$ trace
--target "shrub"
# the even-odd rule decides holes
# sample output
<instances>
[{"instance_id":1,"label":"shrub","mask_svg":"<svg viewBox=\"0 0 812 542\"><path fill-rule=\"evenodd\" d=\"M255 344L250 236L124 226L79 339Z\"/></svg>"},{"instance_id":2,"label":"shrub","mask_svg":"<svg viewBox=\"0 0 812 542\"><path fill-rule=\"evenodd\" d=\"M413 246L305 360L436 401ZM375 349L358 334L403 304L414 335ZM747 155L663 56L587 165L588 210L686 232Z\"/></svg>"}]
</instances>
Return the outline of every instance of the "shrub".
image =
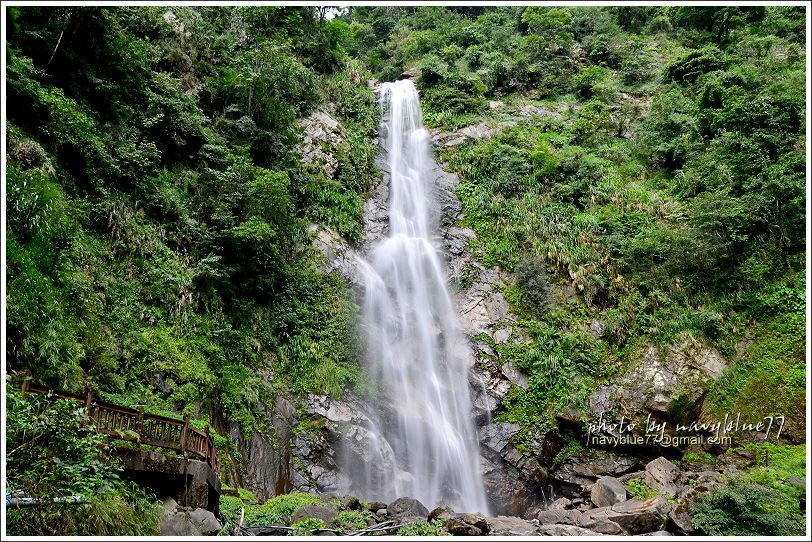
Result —
<instances>
[{"instance_id":1,"label":"shrub","mask_svg":"<svg viewBox=\"0 0 812 542\"><path fill-rule=\"evenodd\" d=\"M798 507L798 502L778 491L749 481L734 479L724 485L713 489L699 498L694 505L692 510L694 527L704 534L714 536L795 536L804 534L804 519Z\"/></svg>"},{"instance_id":2,"label":"shrub","mask_svg":"<svg viewBox=\"0 0 812 542\"><path fill-rule=\"evenodd\" d=\"M241 510L246 507L242 500L238 497L223 495L220 499L219 507L221 515L227 520L235 523L239 521Z\"/></svg>"},{"instance_id":3,"label":"shrub","mask_svg":"<svg viewBox=\"0 0 812 542\"><path fill-rule=\"evenodd\" d=\"M449 533L442 533L437 526L426 521L416 521L399 528L396 534L398 536L438 536Z\"/></svg>"},{"instance_id":4,"label":"shrub","mask_svg":"<svg viewBox=\"0 0 812 542\"><path fill-rule=\"evenodd\" d=\"M620 64L620 70L624 82L631 84L635 84L647 81L652 79L654 74L654 65L646 56L644 51L638 51L623 58Z\"/></svg>"},{"instance_id":5,"label":"shrub","mask_svg":"<svg viewBox=\"0 0 812 542\"><path fill-rule=\"evenodd\" d=\"M346 531L355 531L366 527L372 514L367 511L345 510L338 513L333 523L340 529Z\"/></svg>"},{"instance_id":6,"label":"shrub","mask_svg":"<svg viewBox=\"0 0 812 542\"><path fill-rule=\"evenodd\" d=\"M485 99L480 96L460 90L456 88L444 85L438 85L438 86L427 90L425 95L426 103L432 111L448 111L456 113L466 113L475 112L483 110L486 105Z\"/></svg>"},{"instance_id":7,"label":"shrub","mask_svg":"<svg viewBox=\"0 0 812 542\"><path fill-rule=\"evenodd\" d=\"M536 318L541 318L551 301L549 289L549 280L545 266L539 257L529 256L521 260L516 269L516 280L520 290L521 301Z\"/></svg>"},{"instance_id":8,"label":"shrub","mask_svg":"<svg viewBox=\"0 0 812 542\"><path fill-rule=\"evenodd\" d=\"M609 77L610 73L608 69L598 66L590 66L581 70L573 79L574 88L579 95L583 98L590 98L598 93Z\"/></svg>"},{"instance_id":9,"label":"shrub","mask_svg":"<svg viewBox=\"0 0 812 542\"><path fill-rule=\"evenodd\" d=\"M646 500L655 497L659 495L658 491L655 490L646 485L642 480L636 479L631 479L624 484L627 489L631 492L634 497L640 500Z\"/></svg>"},{"instance_id":10,"label":"shrub","mask_svg":"<svg viewBox=\"0 0 812 542\"><path fill-rule=\"evenodd\" d=\"M710 45L697 50L692 50L679 57L664 68L664 79L667 81L672 81L684 83L693 83L702 74L717 70L723 69L727 63L723 52L715 46Z\"/></svg>"},{"instance_id":11,"label":"shrub","mask_svg":"<svg viewBox=\"0 0 812 542\"><path fill-rule=\"evenodd\" d=\"M289 532L289 536L309 536L314 534L315 530L327 528L327 524L322 519L314 518L307 518L292 525L293 530Z\"/></svg>"},{"instance_id":12,"label":"shrub","mask_svg":"<svg viewBox=\"0 0 812 542\"><path fill-rule=\"evenodd\" d=\"M296 511L303 506L310 504L317 504L321 502L319 496L314 494L297 492L281 495L268 500L260 506L247 508L246 511L246 525L251 526L276 525L290 525Z\"/></svg>"}]
</instances>

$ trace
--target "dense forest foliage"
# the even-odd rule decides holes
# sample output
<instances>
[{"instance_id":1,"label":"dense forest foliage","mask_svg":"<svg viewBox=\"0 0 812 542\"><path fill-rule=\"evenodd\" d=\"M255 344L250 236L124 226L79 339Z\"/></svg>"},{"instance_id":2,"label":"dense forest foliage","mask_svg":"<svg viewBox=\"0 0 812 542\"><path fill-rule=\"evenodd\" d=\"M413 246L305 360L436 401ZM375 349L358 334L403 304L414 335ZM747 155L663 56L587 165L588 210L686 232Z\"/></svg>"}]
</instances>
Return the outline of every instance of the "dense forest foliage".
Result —
<instances>
[{"instance_id":1,"label":"dense forest foliage","mask_svg":"<svg viewBox=\"0 0 812 542\"><path fill-rule=\"evenodd\" d=\"M8 202L8 354L11 369L31 371L36 380L73 391L89 385L111 398L163 408L221 407L227 415L247 422L263 385L258 373L271 367L281 388L336 392L355 379L354 345L346 341L356 307L336 278L317 274L307 231L308 220L324 222L354 241L359 237L362 199L373 168L370 138L377 124L373 92L358 84L361 73L336 44L336 31L310 10L254 9L177 9L166 22L163 9L40 9L11 10L8 51L9 133ZM300 134L295 122L325 101L329 99L352 132L335 180L302 167L294 148ZM164 398L154 382L159 373L173 392Z\"/></svg>"},{"instance_id":2,"label":"dense forest foliage","mask_svg":"<svg viewBox=\"0 0 812 542\"><path fill-rule=\"evenodd\" d=\"M582 402L597 384L619 374L645 344L672 344L688 336L711 343L734 363L708 392L717 412L784 413L790 442L802 443L805 431L805 13L801 7L356 7L330 18L325 8L12 7L7 10L6 134L7 371L30 373L36 382L72 391L92 390L106 399L155 411L192 414L202 425L218 417L238 422L245 432L266 431L262 405L275 395L332 394L364 386L356 324L359 310L352 292L336 274L319 273L320 255L311 245L310 223L325 225L356 246L361 240L363 204L373 178L378 107L367 80L392 80L411 73L422 92L426 124L440 131L508 120L510 107L532 104L558 113L514 122L494 136L439 150L440 156L462 181L456 189L481 262L507 270L516 280L504 291L531 343L493 346L530 376L528 388L514 387L500 416L526 427L552 424L559 409ZM69 477L42 477L45 459L28 470L9 459L9 480L35 494L108 495L122 521L118 533L126 535L149 505L138 491L97 475L78 488ZM346 129L346 142L330 151L339 164L331 175L300 160L301 119L320 108L331 112ZM745 493L783 504L775 480L766 478L730 486L704 505L703 529L710 534L730 534L744 518L713 514ZM70 425L70 412L15 400L10 422L25 424L33 409L43 409L42 426L8 432L11 449L35 434ZM79 472L101 472L89 434L60 434L50 444L53 455L67 438L82 443L71 462ZM80 533L86 518L60 524L51 511L21 530ZM753 533L795 534L797 514L778 526L769 518ZM598 339L588 329L597 317L606 327Z\"/></svg>"},{"instance_id":3,"label":"dense forest foliage","mask_svg":"<svg viewBox=\"0 0 812 542\"><path fill-rule=\"evenodd\" d=\"M238 421L248 436L256 429L262 402L278 393L313 391L337 394L358 378L356 333L352 331L358 307L338 276L320 274L308 231L310 220L329 225L352 241L359 238L363 198L373 172L372 138L377 125L377 104L360 65L350 60L340 46L337 26L323 19L324 10L268 8L45 8L9 8L7 31L8 149L7 184L7 369L31 374L36 382L80 392L87 388L119 404L144 406L152 412L189 412L203 423L215 416ZM301 132L295 121L327 102L348 131L346 147L330 150L340 159L334 179L304 167L295 149Z\"/></svg>"}]
</instances>

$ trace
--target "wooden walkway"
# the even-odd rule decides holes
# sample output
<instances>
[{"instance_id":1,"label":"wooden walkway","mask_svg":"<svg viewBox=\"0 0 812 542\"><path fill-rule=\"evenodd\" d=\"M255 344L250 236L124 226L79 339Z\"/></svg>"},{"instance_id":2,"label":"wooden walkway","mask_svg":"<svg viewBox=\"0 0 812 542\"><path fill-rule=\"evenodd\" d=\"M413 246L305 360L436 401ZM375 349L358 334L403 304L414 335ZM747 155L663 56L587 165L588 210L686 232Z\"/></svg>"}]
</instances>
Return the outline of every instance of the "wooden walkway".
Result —
<instances>
[{"instance_id":1,"label":"wooden walkway","mask_svg":"<svg viewBox=\"0 0 812 542\"><path fill-rule=\"evenodd\" d=\"M89 392L84 396L47 388L30 384L30 380L24 380L21 387L23 393L42 393L84 404L87 423L93 425L98 431L115 439L134 441L141 444L179 451L185 454L191 454L206 462L215 472L219 472L220 465L208 425L204 432L190 426L188 414L181 420L163 416L144 413L144 408L138 410L98 400Z\"/></svg>"}]
</instances>

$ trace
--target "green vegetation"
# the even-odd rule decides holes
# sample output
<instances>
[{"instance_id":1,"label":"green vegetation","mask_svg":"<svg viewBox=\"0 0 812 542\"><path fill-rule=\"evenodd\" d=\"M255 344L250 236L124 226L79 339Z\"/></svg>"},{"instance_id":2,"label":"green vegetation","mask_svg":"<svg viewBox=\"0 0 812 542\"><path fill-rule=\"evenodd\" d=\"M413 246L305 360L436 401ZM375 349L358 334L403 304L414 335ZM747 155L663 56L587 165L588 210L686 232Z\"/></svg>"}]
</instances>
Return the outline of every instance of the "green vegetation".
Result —
<instances>
[{"instance_id":1,"label":"green vegetation","mask_svg":"<svg viewBox=\"0 0 812 542\"><path fill-rule=\"evenodd\" d=\"M647 500L659 496L666 500L671 506L675 506L677 503L677 499L665 492L648 486L642 479L630 479L622 485L631 493L633 497L641 500Z\"/></svg>"},{"instance_id":2,"label":"green vegetation","mask_svg":"<svg viewBox=\"0 0 812 542\"><path fill-rule=\"evenodd\" d=\"M804 484L788 483L789 478L806 479L806 449L805 445L789 446L782 446L766 443L764 444L750 444L746 448L756 454L756 466L748 472L749 479L758 484L780 491L798 503L805 494Z\"/></svg>"},{"instance_id":3,"label":"green vegetation","mask_svg":"<svg viewBox=\"0 0 812 542\"><path fill-rule=\"evenodd\" d=\"M37 382L70 390L92 389L111 400L156 411L220 412L250 435L261 419L259 398L279 393L320 392L338 395L357 379L356 306L351 293L339 278L318 273L319 257L309 246L308 221L331 227L354 242L360 238L360 211L373 169L372 137L378 111L372 92L360 84L366 73L329 37L335 29L317 10L182 8L170 12L157 8L10 8L7 79L12 113L8 117L8 219L7 227L9 368L29 371ZM324 150L338 162L332 176L300 160L294 145L301 139L296 120L328 101L346 134L346 143ZM258 376L271 369L273 379Z\"/></svg>"},{"instance_id":4,"label":"green vegetation","mask_svg":"<svg viewBox=\"0 0 812 542\"><path fill-rule=\"evenodd\" d=\"M432 523L425 521L417 521L404 526L397 530L396 535L399 536L446 536L449 534L441 530L441 526L436 523Z\"/></svg>"},{"instance_id":5,"label":"green vegetation","mask_svg":"<svg viewBox=\"0 0 812 542\"><path fill-rule=\"evenodd\" d=\"M707 452L687 452L682 455L681 463L682 467L700 471L713 466L716 459L714 455Z\"/></svg>"},{"instance_id":6,"label":"green vegetation","mask_svg":"<svg viewBox=\"0 0 812 542\"><path fill-rule=\"evenodd\" d=\"M221 513L226 520L235 525L239 523L243 511L243 527L270 526L289 526L294 528L288 534L294 536L307 536L315 529L329 529L340 533L357 531L366 528L375 517L370 511L341 509L343 504L340 499L332 499L326 502L314 494L293 492L270 499L260 505L256 505L256 499L247 499L243 496L239 497L227 496L221 497L220 508ZM329 524L318 518L306 518L293 524L294 515L305 505L314 505L338 510L337 517Z\"/></svg>"},{"instance_id":7,"label":"green vegetation","mask_svg":"<svg viewBox=\"0 0 812 542\"><path fill-rule=\"evenodd\" d=\"M292 536L306 536L311 535L319 529L327 528L327 524L323 520L316 518L307 518L292 525L293 529L289 534Z\"/></svg>"},{"instance_id":8,"label":"green vegetation","mask_svg":"<svg viewBox=\"0 0 812 542\"><path fill-rule=\"evenodd\" d=\"M805 417L806 368L805 357L805 305L803 285L797 283L802 277L796 276L791 280L769 288L761 297L780 297L778 315L757 326L753 332L753 343L735 366L726 372L712 387L711 413L723 417L725 412L741 413L742 419L758 421L765 416L786 416L782 433L796 443L803 440L806 426ZM774 430L778 432L779 424L776 420Z\"/></svg>"},{"instance_id":9,"label":"green vegetation","mask_svg":"<svg viewBox=\"0 0 812 542\"><path fill-rule=\"evenodd\" d=\"M805 521L797 501L789 498L779 491L757 484L734 478L726 484L703 495L693 507L693 524L702 533L713 536L742 535L799 536L805 532Z\"/></svg>"},{"instance_id":10,"label":"green vegetation","mask_svg":"<svg viewBox=\"0 0 812 542\"><path fill-rule=\"evenodd\" d=\"M317 504L321 502L318 495L306 493L298 493L294 492L276 497L268 500L259 506L246 508L246 526L279 525L291 525L293 516L297 510L303 506L310 504Z\"/></svg>"},{"instance_id":11,"label":"green vegetation","mask_svg":"<svg viewBox=\"0 0 812 542\"><path fill-rule=\"evenodd\" d=\"M370 520L373 516L369 511L351 510L345 510L338 513L334 523L341 531L356 531L367 527Z\"/></svg>"},{"instance_id":12,"label":"green vegetation","mask_svg":"<svg viewBox=\"0 0 812 542\"><path fill-rule=\"evenodd\" d=\"M340 23L327 21L316 8L74 8L12 7L8 11L7 209L8 369L32 374L34 382L72 391L90 389L105 399L151 411L202 414L199 425L211 424L214 418L238 424L245 436L267 430L263 404L275 395L320 392L338 396L358 379L357 307L347 286L336 276L319 274L320 256L310 247L310 222L332 228L354 243L360 239L361 208L372 177L377 106L363 66L347 57L337 40ZM297 119L325 107L341 124L342 142L320 150L336 161L331 171L301 160L297 145L302 139ZM240 472L242 459L229 440L214 434L223 461Z\"/></svg>"},{"instance_id":13,"label":"green vegetation","mask_svg":"<svg viewBox=\"0 0 812 542\"><path fill-rule=\"evenodd\" d=\"M635 479L631 479L624 484L628 491L636 498L640 500L646 500L660 495L659 492L649 487L641 480Z\"/></svg>"},{"instance_id":14,"label":"green vegetation","mask_svg":"<svg viewBox=\"0 0 812 542\"><path fill-rule=\"evenodd\" d=\"M805 528L805 522L802 504L806 497L805 479L806 475L806 445L782 446L766 443L747 445L745 449L755 454L756 464L741 475L729 478L699 498L692 508L694 526L702 533L709 535L763 535L778 536L803 535Z\"/></svg>"}]
</instances>

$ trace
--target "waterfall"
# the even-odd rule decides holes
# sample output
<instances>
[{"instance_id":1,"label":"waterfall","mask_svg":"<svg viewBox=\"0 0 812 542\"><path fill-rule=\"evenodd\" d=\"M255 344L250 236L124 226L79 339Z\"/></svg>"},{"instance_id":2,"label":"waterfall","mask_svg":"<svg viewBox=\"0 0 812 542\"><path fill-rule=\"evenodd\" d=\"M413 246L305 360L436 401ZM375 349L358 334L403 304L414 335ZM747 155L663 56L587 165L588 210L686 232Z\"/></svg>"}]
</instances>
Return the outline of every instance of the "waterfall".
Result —
<instances>
[{"instance_id":1,"label":"waterfall","mask_svg":"<svg viewBox=\"0 0 812 542\"><path fill-rule=\"evenodd\" d=\"M363 313L369 375L378 390L373 409L377 414L367 439L373 449L366 453L360 466L352 467L353 491L366 498L389 502L400 497L414 497L430 508L443 503L458 511L487 513L475 426L468 382L471 354L446 285L445 268L432 238L438 230L432 205L431 169L434 164L427 131L423 125L417 89L410 80L381 84L378 96L383 109L380 133L391 180L389 210L389 236L373 247L366 262L359 258L365 286Z\"/></svg>"}]
</instances>

